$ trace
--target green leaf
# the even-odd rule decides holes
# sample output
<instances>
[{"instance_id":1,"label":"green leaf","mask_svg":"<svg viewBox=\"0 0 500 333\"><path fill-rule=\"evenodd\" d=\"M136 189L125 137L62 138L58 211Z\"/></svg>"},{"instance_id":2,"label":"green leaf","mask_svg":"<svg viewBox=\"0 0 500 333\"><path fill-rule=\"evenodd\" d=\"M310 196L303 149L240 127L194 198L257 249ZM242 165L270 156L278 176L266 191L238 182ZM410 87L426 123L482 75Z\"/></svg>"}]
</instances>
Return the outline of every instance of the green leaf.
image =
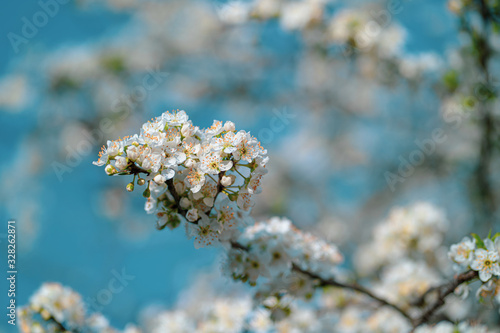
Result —
<instances>
[{"instance_id":1,"label":"green leaf","mask_svg":"<svg viewBox=\"0 0 500 333\"><path fill-rule=\"evenodd\" d=\"M500 237L500 232L496 232L498 233L495 233L491 239L494 241L497 237Z\"/></svg>"},{"instance_id":2,"label":"green leaf","mask_svg":"<svg viewBox=\"0 0 500 333\"><path fill-rule=\"evenodd\" d=\"M477 246L478 248L482 248L485 249L485 245L482 239L477 234L473 233L471 235L476 241Z\"/></svg>"}]
</instances>

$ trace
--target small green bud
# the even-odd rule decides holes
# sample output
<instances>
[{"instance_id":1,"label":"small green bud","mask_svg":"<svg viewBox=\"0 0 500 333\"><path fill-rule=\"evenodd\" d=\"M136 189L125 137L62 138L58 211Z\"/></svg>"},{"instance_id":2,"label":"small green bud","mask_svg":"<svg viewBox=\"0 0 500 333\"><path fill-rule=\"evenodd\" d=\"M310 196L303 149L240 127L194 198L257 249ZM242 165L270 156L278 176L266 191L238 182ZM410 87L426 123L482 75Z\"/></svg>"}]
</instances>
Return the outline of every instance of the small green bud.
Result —
<instances>
[{"instance_id":1,"label":"small green bud","mask_svg":"<svg viewBox=\"0 0 500 333\"><path fill-rule=\"evenodd\" d=\"M143 178L139 178L137 181L137 184L141 186L143 186L145 184L145 180Z\"/></svg>"},{"instance_id":2,"label":"small green bud","mask_svg":"<svg viewBox=\"0 0 500 333\"><path fill-rule=\"evenodd\" d=\"M236 201L238 198L238 194L236 193L232 193L228 195L229 200L234 201Z\"/></svg>"},{"instance_id":3,"label":"small green bud","mask_svg":"<svg viewBox=\"0 0 500 333\"><path fill-rule=\"evenodd\" d=\"M108 175L112 175L116 173L117 172L116 168L112 165L111 166L110 164L105 167L105 171Z\"/></svg>"},{"instance_id":4,"label":"small green bud","mask_svg":"<svg viewBox=\"0 0 500 333\"><path fill-rule=\"evenodd\" d=\"M128 192L132 192L134 189L134 183L132 182L128 184L127 183L126 189Z\"/></svg>"},{"instance_id":5,"label":"small green bud","mask_svg":"<svg viewBox=\"0 0 500 333\"><path fill-rule=\"evenodd\" d=\"M143 196L146 198L149 198L150 196L150 192L149 187L143 192Z\"/></svg>"}]
</instances>

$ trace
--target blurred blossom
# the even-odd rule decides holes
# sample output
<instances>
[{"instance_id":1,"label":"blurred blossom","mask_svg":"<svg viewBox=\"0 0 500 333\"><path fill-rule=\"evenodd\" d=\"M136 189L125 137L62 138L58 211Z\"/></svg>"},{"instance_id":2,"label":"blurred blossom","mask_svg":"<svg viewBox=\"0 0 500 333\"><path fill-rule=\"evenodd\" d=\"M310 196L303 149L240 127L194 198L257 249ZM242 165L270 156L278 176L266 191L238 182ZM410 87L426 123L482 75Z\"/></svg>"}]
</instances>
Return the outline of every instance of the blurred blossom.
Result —
<instances>
[{"instance_id":1,"label":"blurred blossom","mask_svg":"<svg viewBox=\"0 0 500 333\"><path fill-rule=\"evenodd\" d=\"M27 305L20 313L24 332L41 330L42 319L57 331L57 320L70 329L83 326L90 332L145 332L328 332L334 327L342 332L409 332L409 322L393 309L378 306L362 295L333 287L317 292L318 281L293 271L293 266L310 269L326 278L334 277L346 283L358 277L379 295L405 308L431 287L453 276L452 264L459 273L470 268L482 275L480 286L461 302L453 298L431 324L419 327L415 332L488 332L482 324L493 322L493 311L478 309L477 298L500 302L496 249L488 242L459 241L471 231L484 232L497 225L497 210L489 221L481 213L488 199L498 211L498 77L498 3L485 1L494 17L485 25L473 1L461 0L425 4L402 1L400 10L391 12L392 4L380 1L278 0L221 1L195 0L152 1L134 0L80 0L63 10L50 23L61 35L48 31L29 40L26 53L11 59L5 51L5 71L0 81L0 113L4 130L0 212L18 221L20 255L27 265L17 303ZM82 300L91 295L103 269L121 259L137 269L139 283L109 305L109 314L90 313ZM383 175L387 172L399 173L403 160L422 147L437 129L447 136L411 170L394 192L389 190ZM157 233L154 226L177 228L182 220L197 247L218 244L211 249L196 251L191 242L176 234ZM191 109L190 118L163 116L143 124L148 119L172 108ZM217 260L228 276L201 274L220 252L226 252ZM176 214L168 187L170 179L181 197ZM108 164L98 172L90 162L104 144L98 164ZM483 197L481 175L485 175L492 197ZM292 116L276 127L277 112L287 111ZM228 281L236 278L257 287L251 290ZM217 198L218 177L224 171L219 184L231 190ZM135 304L136 318L122 308L123 304ZM130 165L146 169L141 182ZM434 26L438 17L443 30L421 29L422 25ZM249 250L231 248L231 241L238 241ZM108 176L129 171L127 180ZM150 307L152 294L162 301ZM436 15L419 16L423 8ZM61 280L69 287L44 281ZM477 315L478 323L466 321ZM440 322L443 317L458 323ZM124 188L139 196L134 199Z\"/></svg>"},{"instance_id":2,"label":"blurred blossom","mask_svg":"<svg viewBox=\"0 0 500 333\"><path fill-rule=\"evenodd\" d=\"M13 75L4 77L0 81L0 108L6 111L15 112L19 112L23 110L27 105L31 97L28 93L29 85L27 77L21 74L13 74Z\"/></svg>"}]
</instances>

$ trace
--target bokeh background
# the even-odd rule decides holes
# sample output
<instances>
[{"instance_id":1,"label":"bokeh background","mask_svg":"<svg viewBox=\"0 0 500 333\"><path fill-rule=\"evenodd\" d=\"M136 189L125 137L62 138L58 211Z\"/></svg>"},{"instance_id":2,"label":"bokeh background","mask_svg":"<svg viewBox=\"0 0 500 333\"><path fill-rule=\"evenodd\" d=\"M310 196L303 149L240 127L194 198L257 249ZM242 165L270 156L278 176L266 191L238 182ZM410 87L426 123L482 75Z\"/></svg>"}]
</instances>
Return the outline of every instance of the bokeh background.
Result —
<instances>
[{"instance_id":1,"label":"bokeh background","mask_svg":"<svg viewBox=\"0 0 500 333\"><path fill-rule=\"evenodd\" d=\"M464 39L458 34L458 22L444 0L399 1L398 13L382 16L392 1L326 1L320 13L303 18L303 11L279 17L249 17L244 10L251 2L201 1L79 0L58 3L57 12L27 38L22 27L44 8L37 1L5 2L0 15L0 119L2 127L0 174L0 218L17 220L18 304L25 304L32 293L45 281L57 281L76 289L87 301L108 285L114 271L125 271L136 278L100 310L118 328L135 321L142 308L152 304L173 305L184 290L201 272L217 270L220 260L218 249L195 250L182 230L156 232L154 218L143 213L144 200L139 192L127 193L124 186L130 180L107 177L102 169L91 165L104 141L138 132L143 122L167 110L185 109L196 126L209 127L214 119L234 121L238 128L249 130L270 150L270 171L253 213L254 217L287 216L298 226L336 242L346 254L370 237L371 227L386 216L391 207L426 200L444 209L453 226L446 242L455 242L475 226L486 233L498 220L493 209L484 209L476 187L481 130L472 117L461 118L460 123L443 121L446 105L462 103L459 97L443 94L442 77L449 68L465 66L459 55ZM378 22L368 47L345 48L332 30L330 19L347 8L359 14L361 24ZM386 172L397 174L402 163L420 146L415 142L430 139L435 129L442 129L446 136L403 181L389 185ZM0 232L2 252L6 247L6 223ZM0 330L10 331L4 320L0 321ZM22 42L12 42L12 33L23 38ZM493 171L490 181L494 190L496 178Z\"/></svg>"}]
</instances>

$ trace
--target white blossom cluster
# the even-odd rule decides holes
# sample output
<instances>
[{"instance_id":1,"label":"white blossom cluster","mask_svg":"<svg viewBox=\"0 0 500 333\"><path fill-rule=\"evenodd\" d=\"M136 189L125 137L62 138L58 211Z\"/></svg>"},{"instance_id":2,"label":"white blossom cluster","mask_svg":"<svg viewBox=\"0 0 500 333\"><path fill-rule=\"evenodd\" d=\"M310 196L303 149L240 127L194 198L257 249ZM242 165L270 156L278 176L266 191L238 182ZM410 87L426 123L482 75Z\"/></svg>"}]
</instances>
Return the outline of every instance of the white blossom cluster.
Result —
<instances>
[{"instance_id":1,"label":"white blossom cluster","mask_svg":"<svg viewBox=\"0 0 500 333\"><path fill-rule=\"evenodd\" d=\"M220 297L215 299L211 299L209 303L200 302L197 305L198 312L191 312L190 309L179 309L159 311L152 309L146 311L145 316L147 324L146 331L153 333L180 333L203 332L219 332L236 333L241 332L245 325L246 318L252 310L252 306L251 299L247 297L241 298L234 298Z\"/></svg>"},{"instance_id":2,"label":"white blossom cluster","mask_svg":"<svg viewBox=\"0 0 500 333\"><path fill-rule=\"evenodd\" d=\"M134 175L134 180L127 186L127 190L133 191L135 178L139 174L138 185L147 185L143 195L147 198L145 209L148 214L155 214L158 218L158 228L162 229L167 226L172 229L180 224L181 218L185 218L188 222L186 226L188 235L195 237L195 248L216 244L220 241L226 241L238 234L245 215L254 206L253 196L261 191L260 187L262 176L266 174L267 152L251 134L242 130L236 131L234 123L215 121L211 127L203 130L194 126L184 111L166 112L143 125L139 134L119 140L107 141L107 147L103 147L98 160L94 164L104 166L107 175ZM143 172L146 176L141 178Z\"/></svg>"},{"instance_id":3,"label":"white blossom cluster","mask_svg":"<svg viewBox=\"0 0 500 333\"><path fill-rule=\"evenodd\" d=\"M479 245L476 238L472 239L466 236L460 243L452 245L448 254L450 259L454 261L458 266L458 268L467 268L478 271L479 277L482 282L487 282L491 279L500 277L500 238L497 237L493 240L489 238L480 241Z\"/></svg>"},{"instance_id":4,"label":"white blossom cluster","mask_svg":"<svg viewBox=\"0 0 500 333\"><path fill-rule=\"evenodd\" d=\"M433 269L424 261L418 261L404 260L390 265L388 265L382 272L380 282L374 287L378 294L382 295L391 302L400 306L406 308L424 294L428 290L432 287L440 284L441 279L437 272Z\"/></svg>"},{"instance_id":5,"label":"white blossom cluster","mask_svg":"<svg viewBox=\"0 0 500 333\"><path fill-rule=\"evenodd\" d=\"M306 304L289 304L290 312L278 321L273 313L277 310L270 305L266 308L255 307L250 297L241 294L235 295L224 295L211 289L214 281L206 281L207 276L203 276L203 284L197 287L198 281L184 295L183 302L168 310L155 307L146 308L140 315L140 327L128 324L122 332L112 328L106 318L98 313L86 314L80 295L68 288L54 283L46 283L32 296L29 308L21 309L21 331L33 333L44 332L62 332L67 331L93 333L229 333L247 332L252 333L288 333L292 332L315 333L362 333L369 332L390 333L411 331L411 325L396 312L389 308L371 309L361 302L353 303L342 310L312 307ZM471 325L465 322L454 324L447 322L441 322L434 325L423 325L414 331L421 333L481 333L492 332L480 325ZM57 325L49 319L45 321L38 320L35 315L35 307L49 309L41 318L57 317ZM72 313L78 313L79 320L72 319ZM340 291L335 288L335 295L339 295Z\"/></svg>"},{"instance_id":6,"label":"white blossom cluster","mask_svg":"<svg viewBox=\"0 0 500 333\"><path fill-rule=\"evenodd\" d=\"M263 19L264 20L278 17L283 28L287 30L299 30L315 24L322 20L325 7L332 0L308 0L296 1L274 0L256 0L248 3L238 2L230 2L220 8L219 13L220 18L225 22L232 24L243 23L251 18Z\"/></svg>"},{"instance_id":7,"label":"white blossom cluster","mask_svg":"<svg viewBox=\"0 0 500 333\"><path fill-rule=\"evenodd\" d=\"M328 44L349 44L353 47L366 50L373 47L385 51L384 56L395 55L401 48L405 38L405 31L398 25L392 24L387 27L379 23L369 10L345 8L335 11L333 16L328 14L332 12L328 7L332 0L304 0L298 1L276 0L255 0L248 3L238 3L232 2L228 3L219 10L219 16L225 22L231 24L240 24L252 19L269 20L277 17L284 30L306 30L320 27L321 37L316 39Z\"/></svg>"},{"instance_id":8,"label":"white blossom cluster","mask_svg":"<svg viewBox=\"0 0 500 333\"><path fill-rule=\"evenodd\" d=\"M146 173L146 178L137 180L139 185L147 182L145 193L147 199L145 210L158 216L158 228L178 226L183 217L186 221L187 234L194 237L196 248L224 242L228 247L227 273L235 279L256 285L259 277L267 283L261 283L257 295L263 299L285 292L295 296L311 297L315 288L314 281L300 270L310 272L327 279L333 277L336 267L344 259L336 247L297 229L287 219L273 218L267 221L253 224L251 219L245 214L253 205L252 195L259 193L261 180L266 171L265 166L268 160L267 154L254 137L244 131L237 132L233 123L215 121L212 127L204 130L194 127L184 111L168 112L142 126L141 134L116 141L108 141L107 148L103 147L99 160L94 163L105 167L109 175L136 175ZM136 187L133 182L127 186L128 191Z\"/></svg>"},{"instance_id":9,"label":"white blossom cluster","mask_svg":"<svg viewBox=\"0 0 500 333\"><path fill-rule=\"evenodd\" d=\"M335 245L330 244L309 234L302 232L295 228L289 220L275 217L263 222L259 222L246 228L237 240L238 247L233 245L229 251L225 270L235 279L247 281L252 285L256 284L259 277L265 278L266 283L261 285L257 295L264 299L269 296L285 291L294 296L309 298L314 293L315 284L311 278L302 274L300 270L313 273L325 279L333 277L337 267L343 261L343 257Z\"/></svg>"},{"instance_id":10,"label":"white blossom cluster","mask_svg":"<svg viewBox=\"0 0 500 333\"><path fill-rule=\"evenodd\" d=\"M452 245L448 254L450 259L456 264L455 269L459 271L466 269L477 271L482 284L478 289L476 295L480 299L491 299L495 300L497 304L500 304L500 237L496 237L498 234L493 237L482 240L475 234L473 238L465 237L460 243ZM458 292L462 293L465 298L468 294L470 289L469 285L462 285Z\"/></svg>"},{"instance_id":11,"label":"white blossom cluster","mask_svg":"<svg viewBox=\"0 0 500 333\"><path fill-rule=\"evenodd\" d=\"M374 15L377 11L374 6L338 7L329 5L334 1L328 0L254 0L249 2L229 2L220 8L218 12L221 20L227 24L242 24L252 19L265 20L277 19L284 30L293 31L301 31L306 44L316 47L320 44L325 50L336 48L344 55L348 56L357 53L364 56L359 59L359 66L363 75L370 77L375 76L380 67L391 67L402 77L409 80L416 80L422 78L423 74L437 70L441 64L441 60L435 53L425 53L409 55L403 52L403 47L407 37L406 30L400 25L391 20L387 20L386 16L392 14L384 8L379 8L379 13L386 13L380 17Z\"/></svg>"},{"instance_id":12,"label":"white blossom cluster","mask_svg":"<svg viewBox=\"0 0 500 333\"><path fill-rule=\"evenodd\" d=\"M363 246L361 246L357 254L357 262L359 271L364 274L370 274L388 264L399 262L405 258L428 259L426 261L436 261L436 251L441 245L444 239L444 235L448 229L449 224L443 211L428 203L420 202L407 207L394 208L390 211L389 215L386 219L376 226L374 230L373 241Z\"/></svg>"},{"instance_id":13,"label":"white blossom cluster","mask_svg":"<svg viewBox=\"0 0 500 333\"><path fill-rule=\"evenodd\" d=\"M71 289L58 283L45 283L32 295L28 306L19 309L20 330L25 333L72 332L101 333L119 333L119 331L110 327L107 319L99 313L89 314L86 313L86 307L80 295ZM136 333L140 332L134 326L128 325L122 333Z\"/></svg>"},{"instance_id":14,"label":"white blossom cluster","mask_svg":"<svg viewBox=\"0 0 500 333\"><path fill-rule=\"evenodd\" d=\"M484 333L493 332L485 326L481 325L472 325L468 323L464 322L458 324L454 324L449 322L442 321L435 325L423 325L419 327L415 330L415 333Z\"/></svg>"}]
</instances>

